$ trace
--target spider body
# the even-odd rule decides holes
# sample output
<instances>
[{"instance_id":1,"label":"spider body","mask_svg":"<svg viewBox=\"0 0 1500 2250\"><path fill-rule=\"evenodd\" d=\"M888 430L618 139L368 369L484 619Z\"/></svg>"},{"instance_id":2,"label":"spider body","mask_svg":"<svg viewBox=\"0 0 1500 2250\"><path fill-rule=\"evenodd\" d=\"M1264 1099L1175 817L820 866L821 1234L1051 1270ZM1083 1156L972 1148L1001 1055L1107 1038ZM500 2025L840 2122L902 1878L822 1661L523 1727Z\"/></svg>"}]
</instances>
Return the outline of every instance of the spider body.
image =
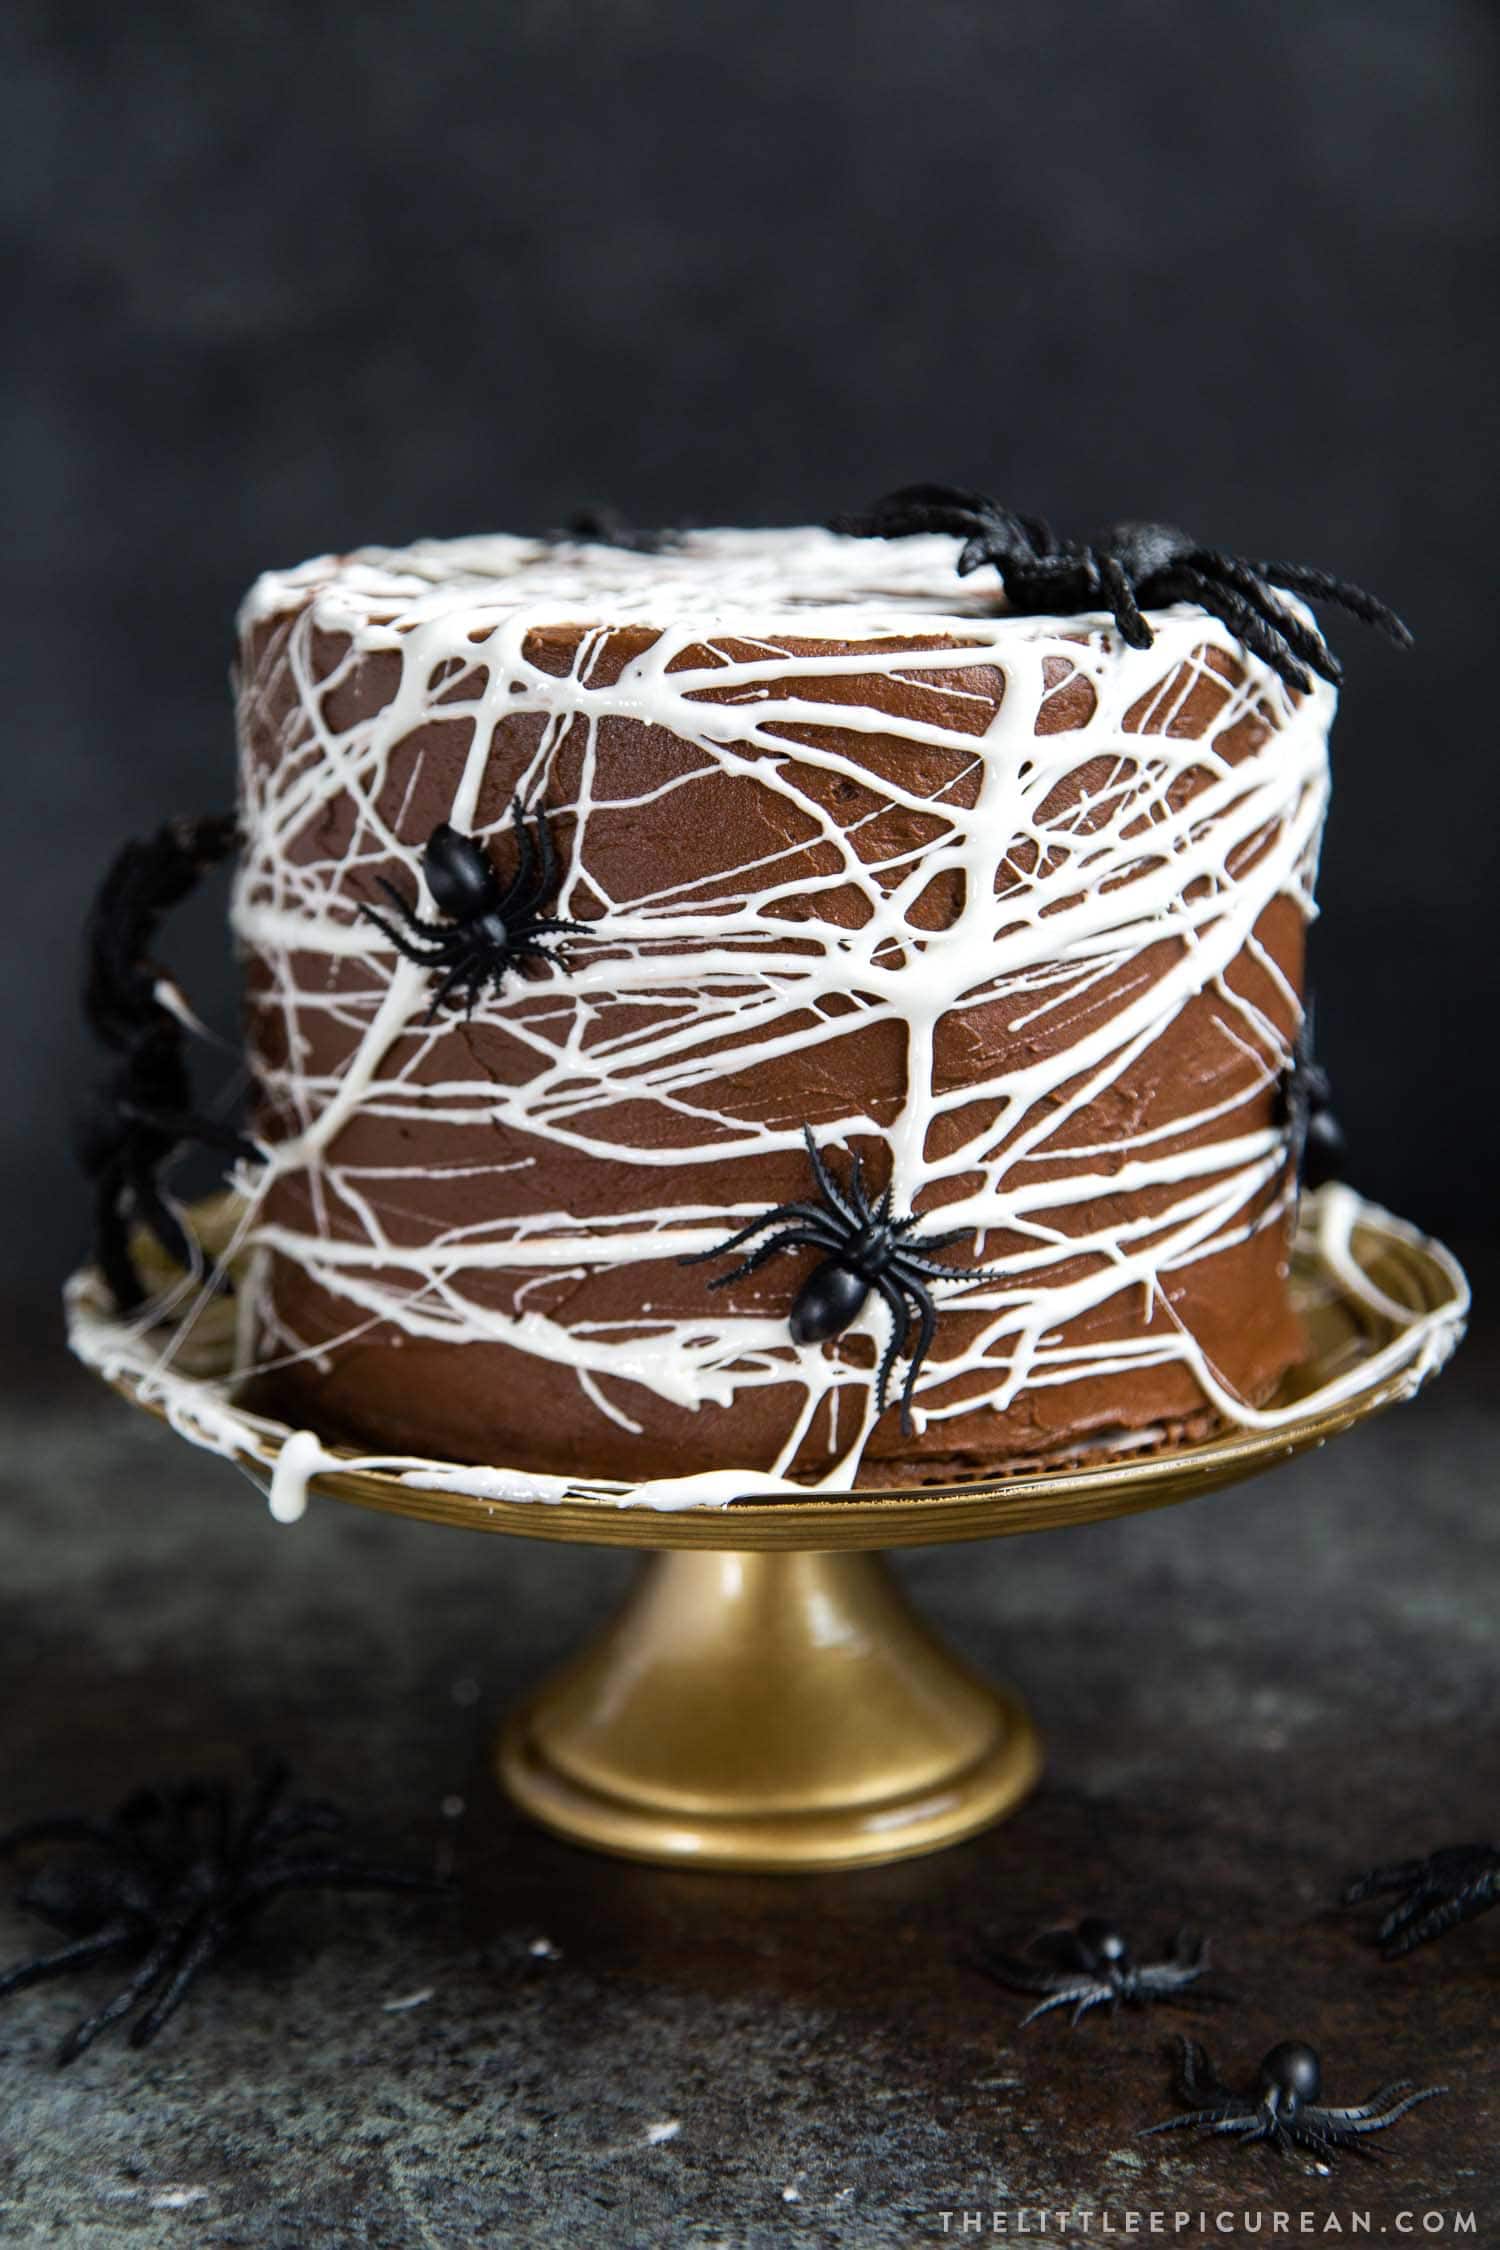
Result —
<instances>
[{"instance_id":1,"label":"spider body","mask_svg":"<svg viewBox=\"0 0 1500 2250\"><path fill-rule=\"evenodd\" d=\"M1315 1060L1313 1011L1309 1005L1304 1011L1294 1045L1292 1062L1278 1082L1275 1107L1275 1125L1286 1135L1288 1167L1294 1186L1315 1188L1332 1179L1346 1146L1345 1135L1333 1111L1331 1083L1327 1071Z\"/></svg>"},{"instance_id":2,"label":"spider body","mask_svg":"<svg viewBox=\"0 0 1500 2250\"><path fill-rule=\"evenodd\" d=\"M1344 1894L1344 1904L1358 1904L1380 1895L1400 1894L1377 1928L1374 1939L1387 1959L1397 1957L1500 1904L1500 1847L1485 1842L1442 1848L1427 1857L1378 1867L1361 1876Z\"/></svg>"},{"instance_id":3,"label":"spider body","mask_svg":"<svg viewBox=\"0 0 1500 2250\"><path fill-rule=\"evenodd\" d=\"M121 1312L135 1311L147 1294L130 1249L131 1224L141 1223L173 1261L188 1269L196 1262L192 1243L162 1191L161 1176L174 1157L191 1142L253 1160L260 1152L232 1128L196 1112L183 1040L187 1005L152 950L166 914L189 895L205 871L231 851L236 833L232 816L172 820L150 837L127 843L111 863L91 910L86 939L85 1017L95 1036L116 1060L76 1134L76 1154L95 1191L94 1257Z\"/></svg>"},{"instance_id":4,"label":"spider body","mask_svg":"<svg viewBox=\"0 0 1500 2250\"><path fill-rule=\"evenodd\" d=\"M438 981L425 1020L430 1022L449 995L463 987L467 992L466 1013L471 1013L488 984L500 991L507 974L532 962L562 962L559 948L548 940L584 932L585 925L548 914L561 884L548 816L543 809L528 817L518 796L511 805L517 863L508 883L501 880L480 841L442 822L431 834L422 854L423 878L443 920L429 924L391 883L380 877L380 886L400 915L400 926L363 901L359 911L386 935L405 958L432 971Z\"/></svg>"},{"instance_id":5,"label":"spider body","mask_svg":"<svg viewBox=\"0 0 1500 2250\"><path fill-rule=\"evenodd\" d=\"M680 534L672 528L640 528L630 525L615 509L605 506L579 510L570 520L563 536L569 539L647 554L670 552L678 543Z\"/></svg>"},{"instance_id":6,"label":"spider body","mask_svg":"<svg viewBox=\"0 0 1500 2250\"><path fill-rule=\"evenodd\" d=\"M1218 2077L1204 2048L1192 2040L1181 2040L1176 2083L1181 2096L1197 2105L1192 2110L1145 2129L1146 2136L1198 2127L1209 2137L1229 2137L1244 2143L1264 2143L1291 2161L1299 2151L1311 2154L1321 2170L1328 2170L1327 2160L1343 2149L1373 2155L1364 2145L1367 2136L1387 2129L1416 2106L1450 2090L1445 2085L1416 2089L1408 2079L1384 2086L1362 2104L1334 2108L1321 2103L1322 2069L1317 2051L1299 2039L1281 2042L1264 2055L1248 2096L1235 2095Z\"/></svg>"},{"instance_id":7,"label":"spider body","mask_svg":"<svg viewBox=\"0 0 1500 2250\"><path fill-rule=\"evenodd\" d=\"M22 1887L17 1903L61 1932L67 1943L0 1976L0 1997L108 1958L135 1956L135 1971L117 1994L76 2025L59 2050L59 2064L73 2061L108 2027L139 2008L129 2035L132 2046L145 2045L175 2013L193 1982L278 1892L296 1888L433 1890L434 1879L343 1855L296 1848L307 1835L340 1829L343 1815L325 1803L283 1801L288 1777L284 1766L268 1767L241 1814L227 1785L190 1783L165 1791L139 1791L104 1819L45 1819L0 1838L0 1856L13 1856L50 1844L64 1847L64 1855L42 1862Z\"/></svg>"},{"instance_id":8,"label":"spider body","mask_svg":"<svg viewBox=\"0 0 1500 2250\"><path fill-rule=\"evenodd\" d=\"M1207 1943L1179 1931L1159 1962L1137 1963L1124 1933L1103 1918L1087 1917L1071 1928L1046 1932L1032 1942L1023 1957L987 1953L979 1963L988 1974L1013 1991L1044 1995L1022 2019L1022 2028L1044 2015L1063 2008L1071 2009L1070 2023L1075 2028L1092 2009L1179 2001L1198 1982L1207 1960ZM1205 1991L1192 1993L1194 2001L1219 1997Z\"/></svg>"},{"instance_id":9,"label":"spider body","mask_svg":"<svg viewBox=\"0 0 1500 2250\"><path fill-rule=\"evenodd\" d=\"M1248 650L1273 668L1289 688L1307 692L1313 672L1334 683L1341 677L1339 664L1320 632L1278 598L1278 590L1341 606L1403 646L1410 645L1411 633L1388 607L1356 586L1307 565L1248 561L1201 543L1172 525L1122 521L1078 539L1063 539L1042 519L1019 515L986 494L938 484L917 484L889 493L866 515L836 518L831 528L855 536L894 538L923 533L948 533L964 540L956 568L964 577L987 565L997 569L1009 608L1019 614L1066 615L1094 609L1108 610L1127 645L1149 649L1154 639L1143 608L1186 601L1221 619Z\"/></svg>"},{"instance_id":10,"label":"spider body","mask_svg":"<svg viewBox=\"0 0 1500 2250\"><path fill-rule=\"evenodd\" d=\"M840 1186L818 1150L809 1127L802 1131L820 1200L787 1203L766 1211L710 1250L683 1258L684 1266L723 1256L775 1227L738 1265L709 1283L711 1289L727 1286L784 1252L811 1249L823 1254L794 1297L789 1316L790 1333L798 1344L828 1341L846 1331L862 1312L872 1293L879 1294L891 1317L890 1334L879 1363L876 1384L876 1415L885 1413L893 1367L915 1317L919 1329L901 1396L901 1428L912 1433L911 1401L918 1372L936 1334L937 1314L929 1286L933 1280L990 1278L986 1268L945 1266L932 1254L972 1235L967 1227L929 1236L916 1235L918 1214L893 1219L890 1187L872 1205L865 1187L861 1160L855 1156L847 1186Z\"/></svg>"}]
</instances>

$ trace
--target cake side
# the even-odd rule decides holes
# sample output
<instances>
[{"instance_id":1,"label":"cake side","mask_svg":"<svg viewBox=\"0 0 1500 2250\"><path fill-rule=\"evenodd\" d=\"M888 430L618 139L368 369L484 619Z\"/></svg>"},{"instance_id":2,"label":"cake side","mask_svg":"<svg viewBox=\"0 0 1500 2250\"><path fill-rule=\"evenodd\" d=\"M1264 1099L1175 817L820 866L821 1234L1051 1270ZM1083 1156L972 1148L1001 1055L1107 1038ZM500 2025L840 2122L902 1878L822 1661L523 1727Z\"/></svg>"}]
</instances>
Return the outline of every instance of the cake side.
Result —
<instances>
[{"instance_id":1,"label":"cake side","mask_svg":"<svg viewBox=\"0 0 1500 2250\"><path fill-rule=\"evenodd\" d=\"M1143 1432L1191 1429L1265 1396L1299 1351L1284 1285L1288 1180L1273 1101L1298 1022L1302 940L1324 804L1330 690L1294 696L1214 622L1188 611L1154 614L1155 646L1131 651L1101 621L1008 618L930 591L907 553L888 597L849 591L885 566L879 549L797 534L809 585L794 601L724 590L711 545L664 590L659 565L612 558L599 605L684 613L668 624L559 617L560 593L530 590L520 541L495 581L311 565L303 583L265 582L247 611L241 675L245 850L235 915L251 964L250 1043L271 1159L256 1216L246 1345L292 1405L315 1398L321 1424L407 1448L631 1477L726 1466L890 1476L1057 1454ZM856 1152L895 1205L967 1238L948 1257L986 1278L936 1286L937 1331L916 1383L912 1432L871 1409L889 1318L877 1300L836 1343L796 1347L785 1325L807 1252L711 1293L712 1268L678 1263L809 1188L803 1124L843 1168ZM548 807L564 874L555 911L586 926L564 963L426 1022L432 983L363 917L380 877L418 901L423 846L445 820L509 861L517 798ZM806 542L838 560L826 602Z\"/></svg>"}]
</instances>

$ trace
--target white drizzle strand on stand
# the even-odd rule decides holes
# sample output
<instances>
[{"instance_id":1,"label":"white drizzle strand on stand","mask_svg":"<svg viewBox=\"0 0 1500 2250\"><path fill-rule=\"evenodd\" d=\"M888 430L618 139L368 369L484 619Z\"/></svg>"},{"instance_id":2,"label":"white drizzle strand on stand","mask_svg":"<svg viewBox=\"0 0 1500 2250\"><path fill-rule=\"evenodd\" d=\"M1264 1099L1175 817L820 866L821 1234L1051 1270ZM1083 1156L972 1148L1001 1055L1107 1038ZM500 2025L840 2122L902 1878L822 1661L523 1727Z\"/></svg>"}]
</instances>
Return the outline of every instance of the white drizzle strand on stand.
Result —
<instances>
[{"instance_id":1,"label":"white drizzle strand on stand","mask_svg":"<svg viewBox=\"0 0 1500 2250\"><path fill-rule=\"evenodd\" d=\"M591 1482L509 1469L332 1449L312 1431L292 1431L239 1402L233 1373L216 1373L198 1329L211 1323L215 1304L189 1286L133 1320L117 1314L97 1274L86 1270L69 1281L67 1300L69 1346L83 1363L161 1413L177 1434L208 1452L249 1465L278 1522L293 1524L305 1513L309 1484L321 1474L374 1474L392 1477L413 1491L456 1495L487 1509L507 1504L545 1505L573 1501L674 1512L772 1496L816 1497L804 1484L734 1468L629 1487L610 1480ZM1386 1338L1319 1387L1289 1404L1245 1412L1247 1427L1272 1433L1395 1381L1407 1396L1442 1367L1461 1337L1469 1301L1467 1281L1451 1254L1416 1230L1366 1204L1347 1187L1330 1184L1305 1200L1299 1228L1302 1252L1322 1293L1361 1311ZM1431 1257L1443 1273L1446 1292L1421 1309L1392 1299L1361 1269L1353 1238L1360 1221L1372 1222ZM1149 1433L1137 1433L1137 1444L1149 1447Z\"/></svg>"}]
</instances>

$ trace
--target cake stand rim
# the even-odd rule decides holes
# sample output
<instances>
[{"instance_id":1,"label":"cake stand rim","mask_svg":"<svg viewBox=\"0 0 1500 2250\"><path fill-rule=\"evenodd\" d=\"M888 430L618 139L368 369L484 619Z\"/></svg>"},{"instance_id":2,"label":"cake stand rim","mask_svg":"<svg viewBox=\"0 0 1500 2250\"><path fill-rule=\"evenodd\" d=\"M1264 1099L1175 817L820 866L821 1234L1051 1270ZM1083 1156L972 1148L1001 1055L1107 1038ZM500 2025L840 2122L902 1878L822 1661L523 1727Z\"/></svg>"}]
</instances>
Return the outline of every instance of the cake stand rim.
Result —
<instances>
[{"instance_id":1,"label":"cake stand rim","mask_svg":"<svg viewBox=\"0 0 1500 2250\"><path fill-rule=\"evenodd\" d=\"M1445 1246L1357 1195L1356 1226L1376 1247L1357 1262L1365 1279L1381 1257L1395 1261L1409 1290L1407 1310L1446 1317L1445 1348L1425 1360L1417 1354L1365 1388L1269 1430L1237 1430L1189 1445L946 1485L865 1488L847 1495L743 1500L727 1505L662 1509L632 1502L630 1486L608 1497L581 1492L556 1499L488 1498L410 1482L390 1469L362 1467L316 1471L311 1482L321 1495L425 1521L553 1541L642 1548L874 1550L1018 1535L1142 1512L1205 1495L1310 1449L1416 1393L1446 1360L1461 1337L1468 1300L1461 1267ZM256 1432L277 1433L269 1458L244 1449L214 1448L264 1489L282 1444L295 1434L293 1426L257 1415ZM90 1367L130 1404L175 1428L168 1406L143 1393L139 1376ZM367 1457L342 1441L328 1440L326 1454L358 1463ZM1304 1378L1321 1364L1315 1355L1295 1372ZM466 1466L431 1460L435 1475ZM87 1287L91 1269L83 1268L69 1288ZM203 1377L205 1398L215 1388Z\"/></svg>"}]
</instances>

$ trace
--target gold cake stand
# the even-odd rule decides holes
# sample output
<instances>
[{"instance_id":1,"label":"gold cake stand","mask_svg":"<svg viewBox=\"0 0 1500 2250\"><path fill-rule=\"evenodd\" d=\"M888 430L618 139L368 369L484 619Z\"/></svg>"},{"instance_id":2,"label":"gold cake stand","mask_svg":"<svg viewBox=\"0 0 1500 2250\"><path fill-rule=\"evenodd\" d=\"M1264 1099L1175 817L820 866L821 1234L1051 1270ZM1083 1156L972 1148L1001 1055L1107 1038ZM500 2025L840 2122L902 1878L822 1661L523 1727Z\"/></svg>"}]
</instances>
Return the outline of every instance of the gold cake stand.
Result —
<instances>
[{"instance_id":1,"label":"gold cake stand","mask_svg":"<svg viewBox=\"0 0 1500 2250\"><path fill-rule=\"evenodd\" d=\"M642 1575L617 1617L505 1721L494 1756L499 1781L540 1824L583 1845L632 1858L706 1868L789 1872L855 1868L942 1848L987 1827L1023 1799L1042 1768L1038 1735L1016 1695L982 1681L920 1620L891 1574L882 1549L1022 1534L1152 1509L1208 1494L1312 1448L1413 1393L1458 1340L1468 1296L1450 1254L1368 1204L1359 1204L1345 1259L1330 1264L1301 1239L1292 1278L1310 1349L1274 1402L1293 1410L1279 1427L1098 1463L955 1485L744 1501L667 1513L631 1504L627 1487L584 1484L552 1500L483 1498L443 1487L444 1464L375 1466L330 1443L315 1489L372 1508L496 1533L649 1550ZM75 1316L74 1346L127 1397L181 1426L184 1380L222 1399L228 1324L201 1323L174 1410L136 1367L81 1341ZM291 1429L247 1416L245 1443L218 1441L264 1487ZM101 1303L98 1279L85 1273L72 1284L73 1311ZM195 1213L201 1239L226 1231L222 1200ZM1401 1339L1415 1328L1425 1342L1401 1358Z\"/></svg>"}]
</instances>

